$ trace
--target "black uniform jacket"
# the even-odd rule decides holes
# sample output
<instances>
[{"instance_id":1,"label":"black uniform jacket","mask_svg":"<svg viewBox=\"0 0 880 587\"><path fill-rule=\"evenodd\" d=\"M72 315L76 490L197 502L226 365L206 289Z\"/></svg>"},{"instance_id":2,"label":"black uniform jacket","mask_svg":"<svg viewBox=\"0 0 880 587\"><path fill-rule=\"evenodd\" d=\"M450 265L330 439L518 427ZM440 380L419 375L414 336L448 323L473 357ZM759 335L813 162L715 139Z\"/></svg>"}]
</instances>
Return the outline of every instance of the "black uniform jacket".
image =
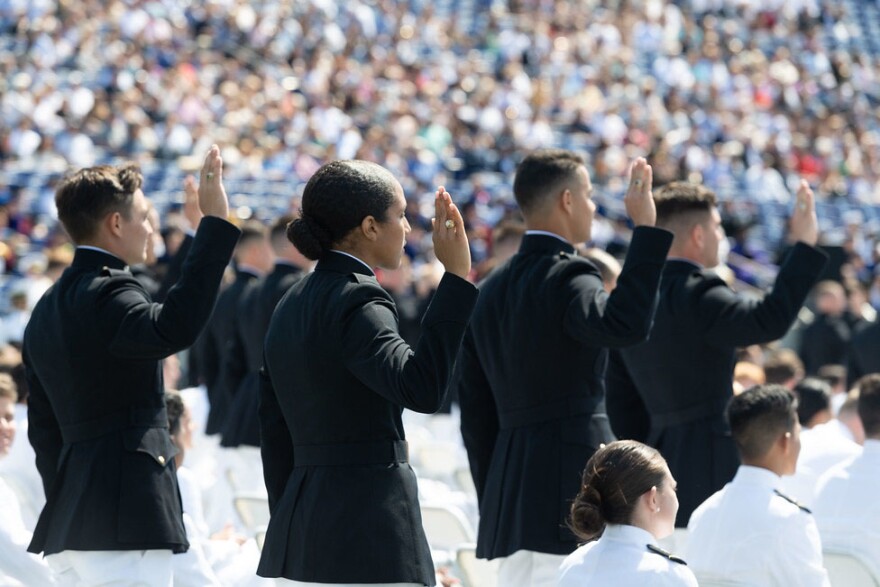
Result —
<instances>
[{"instance_id":1,"label":"black uniform jacket","mask_svg":"<svg viewBox=\"0 0 880 587\"><path fill-rule=\"evenodd\" d=\"M276 308L265 342L265 367L261 385L261 449L271 514L258 574L269 577L284 577L300 581L338 583L410 582L434 585L434 567L421 524L416 477L408 463L400 412L405 408L427 413L436 411L443 402L462 337L477 296L477 287L453 275L446 274L423 321L422 336L413 350L399 336L397 314L391 298L366 265L345 254L330 251L320 259L314 272L297 282Z\"/></svg>"},{"instance_id":2,"label":"black uniform jacket","mask_svg":"<svg viewBox=\"0 0 880 587\"><path fill-rule=\"evenodd\" d=\"M223 290L218 297L215 310L201 339L200 358L210 404L210 408L206 425L206 433L210 435L224 432L227 416L231 409L234 394L246 371L246 360L241 354L241 346L235 346L235 339L237 335L236 324L238 320L241 300L249 295L258 282L259 276L251 271L236 269L234 282Z\"/></svg>"},{"instance_id":3,"label":"black uniform jacket","mask_svg":"<svg viewBox=\"0 0 880 587\"><path fill-rule=\"evenodd\" d=\"M176 452L169 438L160 360L192 344L211 313L223 272L240 232L226 221L207 216L202 221L180 278L162 305L153 303L142 286L126 269L123 261L109 253L83 248L77 249L74 262L36 305L26 331L23 347L29 385L29 434L47 498L28 550L50 554L66 550L121 550L170 549L180 552L187 548L173 458Z\"/></svg>"},{"instance_id":4,"label":"black uniform jacket","mask_svg":"<svg viewBox=\"0 0 880 587\"><path fill-rule=\"evenodd\" d=\"M622 347L644 340L650 328L663 262L673 236L657 228L637 227L617 287L610 296L605 291L597 268L589 261L576 255L573 246L554 236L527 233L516 256L491 274L480 288L480 298L462 347L456 382L461 409L461 428L479 500L480 518L476 555L482 558L505 557L521 549L563 555L575 550L578 542L566 525L570 504L577 493L585 463L600 444L614 440L604 408L604 381L607 347Z\"/></svg>"},{"instance_id":5,"label":"black uniform jacket","mask_svg":"<svg viewBox=\"0 0 880 587\"><path fill-rule=\"evenodd\" d=\"M784 335L794 320L805 298L824 267L827 256L817 249L798 242L781 268L771 292L760 301L739 296L715 274L685 260L668 260L660 287L660 300L650 338L647 342L612 354L608 375L608 410L615 433L622 438L634 438L655 446L663 454L678 485L679 510L676 525L684 528L695 508L734 477L739 461L723 412L731 396L736 347L774 341ZM648 417L633 418L640 412Z\"/></svg>"},{"instance_id":6,"label":"black uniform jacket","mask_svg":"<svg viewBox=\"0 0 880 587\"><path fill-rule=\"evenodd\" d=\"M242 370L244 374L233 396L230 410L226 417L222 434L221 446L230 447L245 446L260 447L260 439L258 409L259 403L259 373L263 359L263 346L270 319L278 302L292 285L304 275L299 268L290 264L278 263L272 272L244 292L238 302L235 317L235 333L232 350L228 359L233 371Z\"/></svg>"}]
</instances>

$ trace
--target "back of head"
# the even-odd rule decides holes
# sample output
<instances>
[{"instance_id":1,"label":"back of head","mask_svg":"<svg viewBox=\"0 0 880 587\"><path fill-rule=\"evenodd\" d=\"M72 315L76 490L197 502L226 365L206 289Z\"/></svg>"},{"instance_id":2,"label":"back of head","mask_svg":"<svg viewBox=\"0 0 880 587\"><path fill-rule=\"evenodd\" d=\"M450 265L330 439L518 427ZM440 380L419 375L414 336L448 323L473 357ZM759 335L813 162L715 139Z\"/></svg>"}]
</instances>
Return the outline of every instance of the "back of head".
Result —
<instances>
[{"instance_id":1,"label":"back of head","mask_svg":"<svg viewBox=\"0 0 880 587\"><path fill-rule=\"evenodd\" d=\"M804 370L803 364L796 352L790 349L777 349L770 354L766 359L764 363L764 370L766 383L784 385L794 380L798 380L803 376Z\"/></svg>"},{"instance_id":2,"label":"back of head","mask_svg":"<svg viewBox=\"0 0 880 587\"><path fill-rule=\"evenodd\" d=\"M546 204L552 200L552 196L564 189L566 185L577 180L577 170L585 164L582 157L573 152L561 149L543 149L531 153L520 163L517 169L513 189L516 200L523 214L527 217L532 215L542 209Z\"/></svg>"},{"instance_id":3,"label":"back of head","mask_svg":"<svg viewBox=\"0 0 880 587\"><path fill-rule=\"evenodd\" d=\"M859 379L858 384L859 393L857 403L858 414L863 426L866 439L880 440L880 374L874 373L863 377Z\"/></svg>"},{"instance_id":4,"label":"back of head","mask_svg":"<svg viewBox=\"0 0 880 587\"><path fill-rule=\"evenodd\" d=\"M270 244L276 255L280 255L290 243L287 237L287 233L288 227L294 219L294 215L283 215L276 220L271 227L269 234Z\"/></svg>"},{"instance_id":5,"label":"back of head","mask_svg":"<svg viewBox=\"0 0 880 587\"><path fill-rule=\"evenodd\" d=\"M395 178L389 171L374 163L357 160L331 161L321 167L309 180L303 193L301 216L290 223L287 230L288 239L309 259L316 260L339 243L369 215L380 221L386 220L386 212L395 200Z\"/></svg>"},{"instance_id":6,"label":"back of head","mask_svg":"<svg viewBox=\"0 0 880 587\"><path fill-rule=\"evenodd\" d=\"M820 314L834 316L838 316L845 311L847 302L845 290L842 284L833 280L822 280L814 286L813 292L815 308Z\"/></svg>"},{"instance_id":7,"label":"back of head","mask_svg":"<svg viewBox=\"0 0 880 587\"><path fill-rule=\"evenodd\" d=\"M185 410L185 405L182 397L178 391L165 391L165 397L166 409L168 418L169 434L173 436L179 433L181 429L181 420Z\"/></svg>"},{"instance_id":8,"label":"back of head","mask_svg":"<svg viewBox=\"0 0 880 587\"><path fill-rule=\"evenodd\" d=\"M814 418L825 412L827 416L826 420L830 419L831 401L831 387L822 379L815 377L807 377L794 386L793 390L797 397L797 409L799 422L802 426L811 427L819 422L814 422Z\"/></svg>"},{"instance_id":9,"label":"back of head","mask_svg":"<svg viewBox=\"0 0 880 587\"><path fill-rule=\"evenodd\" d=\"M656 226L669 230L677 236L686 233L693 225L704 221L709 213L715 208L717 201L715 194L710 190L702 185L685 182L677 181L667 184L654 192L654 197L657 215Z\"/></svg>"},{"instance_id":10,"label":"back of head","mask_svg":"<svg viewBox=\"0 0 880 587\"><path fill-rule=\"evenodd\" d=\"M571 507L570 528L580 538L588 541L597 538L608 524L629 524L640 496L656 487L661 488L666 476L666 464L659 452L648 446L633 440L611 442L597 450L589 460L583 474L581 488Z\"/></svg>"},{"instance_id":11,"label":"back of head","mask_svg":"<svg viewBox=\"0 0 880 587\"><path fill-rule=\"evenodd\" d=\"M118 212L128 219L130 212L133 194L143 185L143 177L135 164L127 164L117 167L105 165L82 169L65 178L56 190L55 200L59 219L72 240L78 244L88 241L96 236L101 221L108 213Z\"/></svg>"},{"instance_id":12,"label":"back of head","mask_svg":"<svg viewBox=\"0 0 880 587\"><path fill-rule=\"evenodd\" d=\"M603 250L595 247L594 248L584 249L580 255L590 260L599 270L604 285L613 288L622 270L621 264L615 257Z\"/></svg>"},{"instance_id":13,"label":"back of head","mask_svg":"<svg viewBox=\"0 0 880 587\"><path fill-rule=\"evenodd\" d=\"M727 416L735 443L743 461L750 462L760 459L768 453L780 436L793 430L797 422L797 400L791 391L780 385L768 384L753 387L732 398L727 407Z\"/></svg>"}]
</instances>

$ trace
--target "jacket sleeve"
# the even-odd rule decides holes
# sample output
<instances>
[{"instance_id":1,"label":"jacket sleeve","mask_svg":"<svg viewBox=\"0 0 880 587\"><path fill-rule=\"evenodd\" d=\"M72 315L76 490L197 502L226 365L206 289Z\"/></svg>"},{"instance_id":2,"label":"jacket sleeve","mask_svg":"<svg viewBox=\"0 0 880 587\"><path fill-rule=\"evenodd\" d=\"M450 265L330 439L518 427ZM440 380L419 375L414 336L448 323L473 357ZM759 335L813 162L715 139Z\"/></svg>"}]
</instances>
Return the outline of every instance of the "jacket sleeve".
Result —
<instances>
[{"instance_id":1,"label":"jacket sleeve","mask_svg":"<svg viewBox=\"0 0 880 587\"><path fill-rule=\"evenodd\" d=\"M45 494L48 498L55 481L63 442L60 427L52 407L39 379L36 374L30 367L26 349L24 356L26 378L29 390L28 401L28 438L35 451L36 465L41 477Z\"/></svg>"},{"instance_id":2,"label":"jacket sleeve","mask_svg":"<svg viewBox=\"0 0 880 587\"><path fill-rule=\"evenodd\" d=\"M259 407L261 458L263 463L264 479L267 490L269 501L270 512L274 510L284 491L289 477L293 470L295 456L289 430L277 399L270 375L264 365L260 372L260 383L259 387L260 399Z\"/></svg>"},{"instance_id":3,"label":"jacket sleeve","mask_svg":"<svg viewBox=\"0 0 880 587\"><path fill-rule=\"evenodd\" d=\"M697 293L699 300L696 309L700 316L700 323L707 325L704 334L707 340L723 340L726 346L743 346L773 341L783 336L794 321L812 286L822 272L827 261L827 255L820 250L798 242L790 252L777 277L772 291L761 300L743 299L719 279L707 280L703 285L703 290Z\"/></svg>"},{"instance_id":4,"label":"jacket sleeve","mask_svg":"<svg viewBox=\"0 0 880 587\"><path fill-rule=\"evenodd\" d=\"M159 359L192 345L198 336L212 312L222 276L240 232L236 227L222 219L206 217L202 221L182 270L182 276L170 291L164 304L153 303L138 283L129 276L112 276L103 284L97 300L99 315L107 316L103 324L116 326L109 336L109 350L116 356L137 359Z\"/></svg>"},{"instance_id":5,"label":"jacket sleeve","mask_svg":"<svg viewBox=\"0 0 880 587\"><path fill-rule=\"evenodd\" d=\"M482 499L492 455L499 431L499 423L497 409L488 380L477 356L472 334L469 329L465 335L456 367L455 384L461 409L461 433L467 453L472 477L477 492L478 502Z\"/></svg>"},{"instance_id":6,"label":"jacket sleeve","mask_svg":"<svg viewBox=\"0 0 880 587\"><path fill-rule=\"evenodd\" d=\"M441 407L445 397L464 332L477 298L477 288L465 280L448 273L443 277L422 322L422 334L414 350L399 336L396 308L389 295L375 283L361 283L354 288L351 304L342 319L343 354L347 368L365 385L391 402L418 412L433 413Z\"/></svg>"},{"instance_id":7,"label":"jacket sleeve","mask_svg":"<svg viewBox=\"0 0 880 587\"><path fill-rule=\"evenodd\" d=\"M579 341L593 346L615 348L629 346L645 340L649 333L658 299L658 288L666 255L672 242L672 234L664 230L651 227L637 227L634 232L630 247L616 287L610 295L605 292L599 273L585 260L570 264L571 270L578 273L563 280L571 290L570 301L566 310L564 326L566 334Z\"/></svg>"}]
</instances>

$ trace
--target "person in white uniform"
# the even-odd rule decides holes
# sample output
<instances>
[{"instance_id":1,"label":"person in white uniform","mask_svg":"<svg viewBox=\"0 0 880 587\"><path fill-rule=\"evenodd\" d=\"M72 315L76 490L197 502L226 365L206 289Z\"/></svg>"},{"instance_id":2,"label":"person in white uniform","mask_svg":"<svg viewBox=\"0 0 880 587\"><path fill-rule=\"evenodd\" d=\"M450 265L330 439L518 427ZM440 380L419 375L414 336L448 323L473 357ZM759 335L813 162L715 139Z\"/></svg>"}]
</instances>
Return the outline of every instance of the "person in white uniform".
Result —
<instances>
[{"instance_id":1,"label":"person in white uniform","mask_svg":"<svg viewBox=\"0 0 880 587\"><path fill-rule=\"evenodd\" d=\"M588 461L580 490L571 508L570 527L578 537L589 542L566 557L558 572L558 587L580 587L584 585L683 587L697 587L696 579L683 560L660 548L656 541L672 534L677 510L676 484L665 461L658 451L639 442L627 440L613 442L599 449Z\"/></svg>"},{"instance_id":2,"label":"person in white uniform","mask_svg":"<svg viewBox=\"0 0 880 587\"><path fill-rule=\"evenodd\" d=\"M732 432L742 463L733 480L699 506L690 518L687 557L699 581L720 580L764 587L809 587L830 585L823 565L821 543L815 521L808 509L779 491L781 476L794 474L800 448L800 427L797 416L795 395L780 385L760 385L732 398L726 410Z\"/></svg>"},{"instance_id":3,"label":"person in white uniform","mask_svg":"<svg viewBox=\"0 0 880 587\"><path fill-rule=\"evenodd\" d=\"M49 566L40 558L27 552L27 546L31 540L31 533L26 527L22 519L17 494L0 478L0 587L55 585ZM6 458L14 443L16 432L15 411L14 407L17 395L15 384L9 374L0 374L0 459Z\"/></svg>"},{"instance_id":4,"label":"person in white uniform","mask_svg":"<svg viewBox=\"0 0 880 587\"><path fill-rule=\"evenodd\" d=\"M877 489L880 485L880 374L871 374L859 380L858 412L866 434L862 454L833 468L820 479L814 511L823 546L828 549L853 553L860 556L871 568L876 577L880 577L880 502L877 498Z\"/></svg>"}]
</instances>

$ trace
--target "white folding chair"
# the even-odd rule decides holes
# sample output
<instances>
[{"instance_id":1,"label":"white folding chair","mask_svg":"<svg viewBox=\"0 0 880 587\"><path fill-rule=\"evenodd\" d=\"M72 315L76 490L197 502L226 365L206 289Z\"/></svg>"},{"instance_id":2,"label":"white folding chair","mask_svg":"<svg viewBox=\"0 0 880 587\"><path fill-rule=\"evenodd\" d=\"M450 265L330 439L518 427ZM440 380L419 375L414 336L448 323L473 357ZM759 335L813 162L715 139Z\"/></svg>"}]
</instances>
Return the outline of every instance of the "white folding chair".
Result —
<instances>
[{"instance_id":1,"label":"white folding chair","mask_svg":"<svg viewBox=\"0 0 880 587\"><path fill-rule=\"evenodd\" d=\"M242 523L247 530L254 533L258 528L267 526L269 519L269 511L268 498L264 495L257 493L237 493L233 498L233 505Z\"/></svg>"},{"instance_id":2,"label":"white folding chair","mask_svg":"<svg viewBox=\"0 0 880 587\"><path fill-rule=\"evenodd\" d=\"M490 560L478 559L475 552L475 544L461 544L456 551L456 563L465 587L497 587L499 559Z\"/></svg>"},{"instance_id":3,"label":"white folding chair","mask_svg":"<svg viewBox=\"0 0 880 587\"><path fill-rule=\"evenodd\" d=\"M261 526L256 530L255 535L255 541L257 546L260 551L262 551L265 542L266 530L266 526Z\"/></svg>"},{"instance_id":4,"label":"white folding chair","mask_svg":"<svg viewBox=\"0 0 880 587\"><path fill-rule=\"evenodd\" d=\"M872 566L858 553L826 548L823 552L824 564L829 576L832 587L880 587L880 578L875 573Z\"/></svg>"},{"instance_id":5,"label":"white folding chair","mask_svg":"<svg viewBox=\"0 0 880 587\"><path fill-rule=\"evenodd\" d=\"M441 504L423 504L421 508L422 521L428 542L432 549L454 551L460 543L472 543L475 539L475 533L465 515L457 507Z\"/></svg>"},{"instance_id":6,"label":"white folding chair","mask_svg":"<svg viewBox=\"0 0 880 587\"><path fill-rule=\"evenodd\" d=\"M697 574L698 584L702 587L761 587L761 586L750 583L718 578L707 577Z\"/></svg>"}]
</instances>

